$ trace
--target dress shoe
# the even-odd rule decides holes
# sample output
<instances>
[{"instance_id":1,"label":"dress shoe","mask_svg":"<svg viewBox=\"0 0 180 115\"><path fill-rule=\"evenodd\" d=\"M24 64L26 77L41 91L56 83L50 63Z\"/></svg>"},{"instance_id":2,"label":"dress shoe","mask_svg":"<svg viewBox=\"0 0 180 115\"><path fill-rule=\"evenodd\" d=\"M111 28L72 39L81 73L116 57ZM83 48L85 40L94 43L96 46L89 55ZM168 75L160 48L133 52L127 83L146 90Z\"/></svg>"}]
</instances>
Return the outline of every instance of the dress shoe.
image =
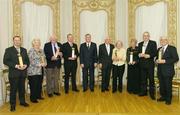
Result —
<instances>
[{"instance_id":1,"label":"dress shoe","mask_svg":"<svg viewBox=\"0 0 180 115\"><path fill-rule=\"evenodd\" d=\"M105 90L101 90L101 92L105 92Z\"/></svg>"},{"instance_id":2,"label":"dress shoe","mask_svg":"<svg viewBox=\"0 0 180 115\"><path fill-rule=\"evenodd\" d=\"M155 96L153 95L150 96L152 100L155 100Z\"/></svg>"},{"instance_id":3,"label":"dress shoe","mask_svg":"<svg viewBox=\"0 0 180 115\"><path fill-rule=\"evenodd\" d=\"M60 96L62 94L54 92L55 95Z\"/></svg>"},{"instance_id":4,"label":"dress shoe","mask_svg":"<svg viewBox=\"0 0 180 115\"><path fill-rule=\"evenodd\" d=\"M48 94L48 97L53 97L53 94Z\"/></svg>"},{"instance_id":5,"label":"dress shoe","mask_svg":"<svg viewBox=\"0 0 180 115\"><path fill-rule=\"evenodd\" d=\"M65 90L65 94L68 94L70 92L66 91Z\"/></svg>"},{"instance_id":6,"label":"dress shoe","mask_svg":"<svg viewBox=\"0 0 180 115\"><path fill-rule=\"evenodd\" d=\"M167 105L171 105L171 102L167 101L164 103Z\"/></svg>"},{"instance_id":7,"label":"dress shoe","mask_svg":"<svg viewBox=\"0 0 180 115\"><path fill-rule=\"evenodd\" d=\"M36 100L31 100L32 103L38 103L38 101Z\"/></svg>"},{"instance_id":8,"label":"dress shoe","mask_svg":"<svg viewBox=\"0 0 180 115\"><path fill-rule=\"evenodd\" d=\"M87 90L88 89L83 89L83 92L86 92Z\"/></svg>"},{"instance_id":9,"label":"dress shoe","mask_svg":"<svg viewBox=\"0 0 180 115\"><path fill-rule=\"evenodd\" d=\"M161 102L165 101L165 99L161 97L160 98L156 100L159 102Z\"/></svg>"},{"instance_id":10,"label":"dress shoe","mask_svg":"<svg viewBox=\"0 0 180 115\"><path fill-rule=\"evenodd\" d=\"M112 93L118 92L117 91L117 90L113 90Z\"/></svg>"},{"instance_id":11,"label":"dress shoe","mask_svg":"<svg viewBox=\"0 0 180 115\"><path fill-rule=\"evenodd\" d=\"M147 96L147 93L140 93L139 96Z\"/></svg>"},{"instance_id":12,"label":"dress shoe","mask_svg":"<svg viewBox=\"0 0 180 115\"><path fill-rule=\"evenodd\" d=\"M37 98L40 100L44 100L44 98L42 97Z\"/></svg>"},{"instance_id":13,"label":"dress shoe","mask_svg":"<svg viewBox=\"0 0 180 115\"><path fill-rule=\"evenodd\" d=\"M107 89L104 90L109 91L108 87Z\"/></svg>"},{"instance_id":14,"label":"dress shoe","mask_svg":"<svg viewBox=\"0 0 180 115\"><path fill-rule=\"evenodd\" d=\"M71 91L78 92L80 91L77 89Z\"/></svg>"},{"instance_id":15,"label":"dress shoe","mask_svg":"<svg viewBox=\"0 0 180 115\"><path fill-rule=\"evenodd\" d=\"M11 105L10 111L13 112L15 111L15 106L13 105Z\"/></svg>"},{"instance_id":16,"label":"dress shoe","mask_svg":"<svg viewBox=\"0 0 180 115\"><path fill-rule=\"evenodd\" d=\"M29 104L25 102L26 103L20 103L20 105L25 107L29 107Z\"/></svg>"},{"instance_id":17,"label":"dress shoe","mask_svg":"<svg viewBox=\"0 0 180 115\"><path fill-rule=\"evenodd\" d=\"M91 92L94 92L94 89L91 89Z\"/></svg>"}]
</instances>

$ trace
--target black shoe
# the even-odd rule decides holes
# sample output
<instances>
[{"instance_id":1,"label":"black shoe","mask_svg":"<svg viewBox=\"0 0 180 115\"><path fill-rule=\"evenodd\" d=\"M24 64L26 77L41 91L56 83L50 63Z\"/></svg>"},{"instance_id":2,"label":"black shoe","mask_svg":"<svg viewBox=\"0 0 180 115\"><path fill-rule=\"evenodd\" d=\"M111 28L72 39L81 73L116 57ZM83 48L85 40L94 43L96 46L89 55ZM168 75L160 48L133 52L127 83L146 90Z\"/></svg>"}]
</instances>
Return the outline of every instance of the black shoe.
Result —
<instances>
[{"instance_id":1,"label":"black shoe","mask_svg":"<svg viewBox=\"0 0 180 115\"><path fill-rule=\"evenodd\" d=\"M20 103L20 105L25 107L29 107L29 104L25 102L26 103Z\"/></svg>"},{"instance_id":2,"label":"black shoe","mask_svg":"<svg viewBox=\"0 0 180 115\"><path fill-rule=\"evenodd\" d=\"M101 90L101 92L105 92L105 90Z\"/></svg>"},{"instance_id":3,"label":"black shoe","mask_svg":"<svg viewBox=\"0 0 180 115\"><path fill-rule=\"evenodd\" d=\"M88 89L83 89L83 92L86 92L87 90Z\"/></svg>"},{"instance_id":4,"label":"black shoe","mask_svg":"<svg viewBox=\"0 0 180 115\"><path fill-rule=\"evenodd\" d=\"M91 89L91 92L94 92L94 89Z\"/></svg>"},{"instance_id":5,"label":"black shoe","mask_svg":"<svg viewBox=\"0 0 180 115\"><path fill-rule=\"evenodd\" d=\"M38 101L36 100L31 100L32 103L38 103Z\"/></svg>"},{"instance_id":6,"label":"black shoe","mask_svg":"<svg viewBox=\"0 0 180 115\"><path fill-rule=\"evenodd\" d=\"M171 105L171 102L167 101L164 103L167 105Z\"/></svg>"},{"instance_id":7,"label":"black shoe","mask_svg":"<svg viewBox=\"0 0 180 115\"><path fill-rule=\"evenodd\" d=\"M12 112L16 111L15 106L13 105L11 105L10 111Z\"/></svg>"},{"instance_id":8,"label":"black shoe","mask_svg":"<svg viewBox=\"0 0 180 115\"><path fill-rule=\"evenodd\" d=\"M55 95L60 96L62 94L54 92Z\"/></svg>"},{"instance_id":9,"label":"black shoe","mask_svg":"<svg viewBox=\"0 0 180 115\"><path fill-rule=\"evenodd\" d=\"M147 93L140 93L139 96L147 96Z\"/></svg>"},{"instance_id":10,"label":"black shoe","mask_svg":"<svg viewBox=\"0 0 180 115\"><path fill-rule=\"evenodd\" d=\"M155 96L153 95L150 96L152 100L155 100Z\"/></svg>"},{"instance_id":11,"label":"black shoe","mask_svg":"<svg viewBox=\"0 0 180 115\"><path fill-rule=\"evenodd\" d=\"M106 90L105 88L105 91L109 91L108 87Z\"/></svg>"},{"instance_id":12,"label":"black shoe","mask_svg":"<svg viewBox=\"0 0 180 115\"><path fill-rule=\"evenodd\" d=\"M44 100L44 98L42 97L37 98L40 100Z\"/></svg>"},{"instance_id":13,"label":"black shoe","mask_svg":"<svg viewBox=\"0 0 180 115\"><path fill-rule=\"evenodd\" d=\"M65 94L68 94L70 92L66 91L65 90Z\"/></svg>"},{"instance_id":14,"label":"black shoe","mask_svg":"<svg viewBox=\"0 0 180 115\"><path fill-rule=\"evenodd\" d=\"M117 90L113 90L112 93L118 92L117 91Z\"/></svg>"},{"instance_id":15,"label":"black shoe","mask_svg":"<svg viewBox=\"0 0 180 115\"><path fill-rule=\"evenodd\" d=\"M165 101L165 99L161 97L160 98L156 100L159 102L161 102Z\"/></svg>"},{"instance_id":16,"label":"black shoe","mask_svg":"<svg viewBox=\"0 0 180 115\"><path fill-rule=\"evenodd\" d=\"M71 91L78 92L80 91L77 89Z\"/></svg>"},{"instance_id":17,"label":"black shoe","mask_svg":"<svg viewBox=\"0 0 180 115\"><path fill-rule=\"evenodd\" d=\"M48 97L53 97L53 94L48 94Z\"/></svg>"}]
</instances>

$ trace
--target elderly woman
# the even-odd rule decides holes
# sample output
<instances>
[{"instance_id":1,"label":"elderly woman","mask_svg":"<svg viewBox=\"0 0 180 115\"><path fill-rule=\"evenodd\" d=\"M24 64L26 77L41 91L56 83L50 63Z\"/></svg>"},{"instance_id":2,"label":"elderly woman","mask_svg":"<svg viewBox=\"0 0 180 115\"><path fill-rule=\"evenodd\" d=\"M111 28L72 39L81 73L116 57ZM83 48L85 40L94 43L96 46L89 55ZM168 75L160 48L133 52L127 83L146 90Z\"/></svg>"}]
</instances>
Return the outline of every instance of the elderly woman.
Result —
<instances>
[{"instance_id":1,"label":"elderly woman","mask_svg":"<svg viewBox=\"0 0 180 115\"><path fill-rule=\"evenodd\" d=\"M114 94L117 90L117 88L119 92L122 92L123 86L123 76L125 68L126 56L126 51L123 47L123 43L121 41L117 41L115 45L115 49L114 47L112 56L113 64L112 74L113 78L113 84L112 91ZM118 84L117 82L118 80ZM118 85L118 89L117 87Z\"/></svg>"},{"instance_id":2,"label":"elderly woman","mask_svg":"<svg viewBox=\"0 0 180 115\"><path fill-rule=\"evenodd\" d=\"M138 61L139 63L138 51L138 47L136 46L137 42L137 40L135 39L131 39L130 42L130 47L128 48L126 53L127 57L127 59L126 57L128 65L127 74L127 91L130 93L138 94L139 93L140 85L140 73L139 66Z\"/></svg>"},{"instance_id":3,"label":"elderly woman","mask_svg":"<svg viewBox=\"0 0 180 115\"><path fill-rule=\"evenodd\" d=\"M43 70L46 65L46 62L44 53L42 49L40 48L41 44L40 39L33 39L32 43L32 47L29 51L28 54L30 62L30 65L28 69L28 77L30 88L30 98L31 102L36 103L38 103L38 99L43 99L41 95L42 86L43 76L44 70Z\"/></svg>"}]
</instances>

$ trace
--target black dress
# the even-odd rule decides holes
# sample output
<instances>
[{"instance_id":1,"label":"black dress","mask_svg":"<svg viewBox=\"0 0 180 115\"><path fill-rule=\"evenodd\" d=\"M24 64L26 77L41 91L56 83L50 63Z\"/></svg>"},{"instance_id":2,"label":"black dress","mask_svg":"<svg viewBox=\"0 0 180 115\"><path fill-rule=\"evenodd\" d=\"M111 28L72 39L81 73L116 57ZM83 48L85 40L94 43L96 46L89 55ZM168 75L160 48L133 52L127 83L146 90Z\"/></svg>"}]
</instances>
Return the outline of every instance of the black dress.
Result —
<instances>
[{"instance_id":1,"label":"black dress","mask_svg":"<svg viewBox=\"0 0 180 115\"><path fill-rule=\"evenodd\" d=\"M127 50L127 61L128 65L127 76L127 91L130 93L138 94L140 90L140 71L138 61L139 63L138 51L138 47L135 47L134 49L131 47L130 46ZM133 61L135 61L135 64L134 65L130 64L129 65L130 59L130 55L132 51L133 53Z\"/></svg>"}]
</instances>

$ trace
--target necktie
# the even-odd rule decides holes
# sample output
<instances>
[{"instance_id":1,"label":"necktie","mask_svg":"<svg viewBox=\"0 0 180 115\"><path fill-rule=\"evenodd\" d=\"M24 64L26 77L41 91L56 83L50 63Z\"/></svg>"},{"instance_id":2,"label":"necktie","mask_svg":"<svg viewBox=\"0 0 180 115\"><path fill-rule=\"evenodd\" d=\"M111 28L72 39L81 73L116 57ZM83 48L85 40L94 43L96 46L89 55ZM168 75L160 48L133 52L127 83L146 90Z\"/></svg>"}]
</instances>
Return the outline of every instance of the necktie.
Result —
<instances>
[{"instance_id":1,"label":"necktie","mask_svg":"<svg viewBox=\"0 0 180 115\"><path fill-rule=\"evenodd\" d=\"M53 44L54 50L55 54L57 50L55 44Z\"/></svg>"},{"instance_id":2,"label":"necktie","mask_svg":"<svg viewBox=\"0 0 180 115\"><path fill-rule=\"evenodd\" d=\"M90 47L90 44L89 43L87 45L89 51Z\"/></svg>"}]
</instances>

